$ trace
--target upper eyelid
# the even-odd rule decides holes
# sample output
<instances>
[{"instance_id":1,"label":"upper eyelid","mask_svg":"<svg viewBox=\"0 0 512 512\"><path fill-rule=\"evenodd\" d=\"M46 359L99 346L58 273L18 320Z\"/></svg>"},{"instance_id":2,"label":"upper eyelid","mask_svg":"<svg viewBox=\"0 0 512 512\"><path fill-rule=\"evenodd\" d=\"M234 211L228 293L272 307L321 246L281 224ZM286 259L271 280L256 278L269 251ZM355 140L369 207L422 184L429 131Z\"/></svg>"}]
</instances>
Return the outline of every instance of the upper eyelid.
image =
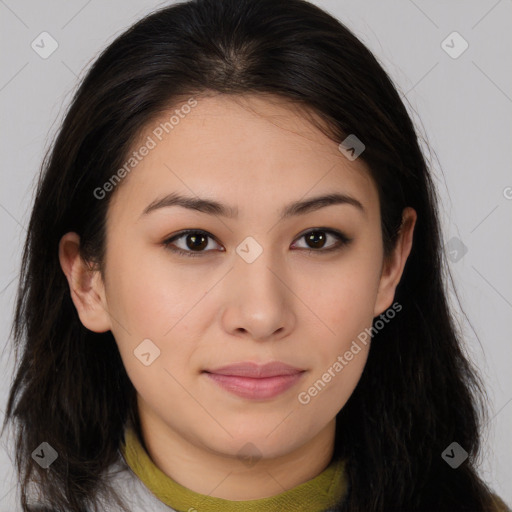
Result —
<instances>
[{"instance_id":1,"label":"upper eyelid","mask_svg":"<svg viewBox=\"0 0 512 512\"><path fill-rule=\"evenodd\" d=\"M189 234L193 234L197 233L202 234L212 239L217 243L219 243L216 239L216 237L210 233L206 231L199 229L187 229L189 230L184 230L175 234L165 238L164 243L169 243L181 238Z\"/></svg>"}]
</instances>

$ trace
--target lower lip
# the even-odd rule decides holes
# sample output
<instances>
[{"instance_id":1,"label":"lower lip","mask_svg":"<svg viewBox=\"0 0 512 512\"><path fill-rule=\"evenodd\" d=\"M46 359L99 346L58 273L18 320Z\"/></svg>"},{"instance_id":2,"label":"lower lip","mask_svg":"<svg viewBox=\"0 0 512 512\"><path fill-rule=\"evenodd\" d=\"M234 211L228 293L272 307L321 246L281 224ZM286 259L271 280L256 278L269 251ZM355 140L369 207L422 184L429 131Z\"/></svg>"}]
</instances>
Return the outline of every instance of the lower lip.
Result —
<instances>
[{"instance_id":1,"label":"lower lip","mask_svg":"<svg viewBox=\"0 0 512 512\"><path fill-rule=\"evenodd\" d=\"M297 383L305 372L301 372L293 375L285 375L263 378L253 378L216 374L206 372L206 375L221 387L230 392L240 397L252 399L266 399L275 397L289 389Z\"/></svg>"}]
</instances>

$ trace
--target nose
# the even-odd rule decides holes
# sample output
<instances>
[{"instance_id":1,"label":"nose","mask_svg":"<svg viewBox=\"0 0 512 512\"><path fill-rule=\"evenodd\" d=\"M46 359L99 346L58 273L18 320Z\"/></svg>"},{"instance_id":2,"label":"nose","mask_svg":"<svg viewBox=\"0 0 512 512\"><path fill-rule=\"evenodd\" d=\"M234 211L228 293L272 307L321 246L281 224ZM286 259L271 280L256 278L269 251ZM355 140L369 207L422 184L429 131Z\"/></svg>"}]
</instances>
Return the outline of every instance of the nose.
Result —
<instances>
[{"instance_id":1,"label":"nose","mask_svg":"<svg viewBox=\"0 0 512 512\"><path fill-rule=\"evenodd\" d=\"M252 261L239 257L235 258L234 267L226 277L224 284L224 291L225 302L222 320L226 331L236 336L241 336L255 340L261 340L279 339L286 336L292 331L295 324L294 301L295 296L287 283L287 273L283 265L278 264L272 257L271 251L262 251L257 258Z\"/></svg>"}]
</instances>

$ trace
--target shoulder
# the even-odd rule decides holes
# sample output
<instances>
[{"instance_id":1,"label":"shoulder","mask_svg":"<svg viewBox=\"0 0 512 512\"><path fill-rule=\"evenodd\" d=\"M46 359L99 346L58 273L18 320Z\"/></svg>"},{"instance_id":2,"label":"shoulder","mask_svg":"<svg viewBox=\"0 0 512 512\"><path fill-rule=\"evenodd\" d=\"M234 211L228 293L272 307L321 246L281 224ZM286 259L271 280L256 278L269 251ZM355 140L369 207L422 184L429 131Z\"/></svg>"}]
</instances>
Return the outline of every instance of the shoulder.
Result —
<instances>
[{"instance_id":1,"label":"shoulder","mask_svg":"<svg viewBox=\"0 0 512 512\"><path fill-rule=\"evenodd\" d=\"M105 472L102 479L106 480L110 488L116 492L123 500L130 512L146 512L150 510L153 512L176 512L174 509L168 506L157 498L141 481L126 463L122 457ZM117 512L120 510L112 504L110 497L100 496L99 499L104 508L105 512Z\"/></svg>"},{"instance_id":2,"label":"shoulder","mask_svg":"<svg viewBox=\"0 0 512 512\"><path fill-rule=\"evenodd\" d=\"M140 480L133 472L121 456L119 460L104 471L101 476L101 480L107 484L108 488L113 490L123 502L129 512L178 512L158 499ZM53 510L44 499L35 487L29 495L29 505L31 512L53 512ZM118 505L110 494L100 493L96 498L98 504L103 512L123 512L123 509Z\"/></svg>"}]
</instances>

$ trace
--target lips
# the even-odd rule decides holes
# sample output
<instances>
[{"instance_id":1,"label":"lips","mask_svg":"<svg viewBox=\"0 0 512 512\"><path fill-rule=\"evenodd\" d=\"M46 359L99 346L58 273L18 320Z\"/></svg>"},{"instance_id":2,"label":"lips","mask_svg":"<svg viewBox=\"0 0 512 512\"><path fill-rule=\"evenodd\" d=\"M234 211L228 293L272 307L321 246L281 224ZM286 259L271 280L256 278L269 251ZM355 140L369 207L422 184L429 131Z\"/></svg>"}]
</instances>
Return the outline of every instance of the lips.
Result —
<instances>
[{"instance_id":1,"label":"lips","mask_svg":"<svg viewBox=\"0 0 512 512\"><path fill-rule=\"evenodd\" d=\"M298 374L304 370L291 366L281 362L272 362L262 365L251 362L241 362L209 370L205 370L206 372L221 375L235 376L257 378L264 378L278 376Z\"/></svg>"},{"instance_id":2,"label":"lips","mask_svg":"<svg viewBox=\"0 0 512 512\"><path fill-rule=\"evenodd\" d=\"M286 364L281 362L274 362L261 365L250 362L243 362L208 370L204 372L209 379L223 389L240 397L256 400L263 400L272 398L277 396L294 386L302 377L307 371Z\"/></svg>"}]
</instances>

